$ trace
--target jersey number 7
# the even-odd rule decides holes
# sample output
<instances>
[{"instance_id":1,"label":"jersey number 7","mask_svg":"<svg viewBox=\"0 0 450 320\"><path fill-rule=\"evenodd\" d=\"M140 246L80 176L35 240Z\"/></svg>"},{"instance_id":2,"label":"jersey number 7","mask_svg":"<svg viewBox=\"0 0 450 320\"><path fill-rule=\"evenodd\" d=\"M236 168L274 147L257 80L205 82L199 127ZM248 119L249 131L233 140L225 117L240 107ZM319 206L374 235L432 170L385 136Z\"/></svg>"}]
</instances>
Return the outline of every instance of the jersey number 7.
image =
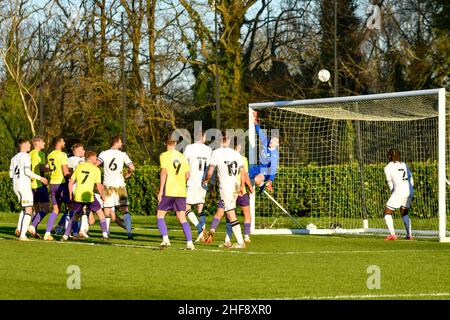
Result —
<instances>
[{"instance_id":1,"label":"jersey number 7","mask_svg":"<svg viewBox=\"0 0 450 320\"><path fill-rule=\"evenodd\" d=\"M82 184L84 184L88 178L90 174L90 172L88 171L82 171L83 174L85 174L85 176L81 183Z\"/></svg>"}]
</instances>

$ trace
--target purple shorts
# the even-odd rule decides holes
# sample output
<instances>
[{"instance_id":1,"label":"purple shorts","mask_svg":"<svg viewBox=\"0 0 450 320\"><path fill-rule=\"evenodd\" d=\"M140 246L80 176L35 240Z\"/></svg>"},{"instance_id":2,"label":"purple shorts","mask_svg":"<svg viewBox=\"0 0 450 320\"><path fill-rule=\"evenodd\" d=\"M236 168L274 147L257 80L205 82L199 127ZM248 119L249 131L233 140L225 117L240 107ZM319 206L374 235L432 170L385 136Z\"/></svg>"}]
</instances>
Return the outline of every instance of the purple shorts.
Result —
<instances>
[{"instance_id":1,"label":"purple shorts","mask_svg":"<svg viewBox=\"0 0 450 320\"><path fill-rule=\"evenodd\" d=\"M186 211L187 207L186 206L186 197L171 197L164 195L163 195L161 200L158 205L157 210L164 211Z\"/></svg>"},{"instance_id":2,"label":"purple shorts","mask_svg":"<svg viewBox=\"0 0 450 320\"><path fill-rule=\"evenodd\" d=\"M242 196L238 196L237 201L236 199L236 204L240 207L246 207L250 205L250 201L249 194L247 193ZM218 208L223 209L224 209L224 205L222 200L221 199L218 203Z\"/></svg>"},{"instance_id":3,"label":"purple shorts","mask_svg":"<svg viewBox=\"0 0 450 320\"><path fill-rule=\"evenodd\" d=\"M50 187L52 202L53 205L57 204L59 205L63 203L70 203L69 193L68 189L68 185L65 183L61 184L51 184Z\"/></svg>"},{"instance_id":4,"label":"purple shorts","mask_svg":"<svg viewBox=\"0 0 450 320\"><path fill-rule=\"evenodd\" d=\"M37 203L49 203L49 195L48 188L45 186L41 186L41 187L34 189L32 189L34 201L35 205Z\"/></svg>"},{"instance_id":5,"label":"purple shorts","mask_svg":"<svg viewBox=\"0 0 450 320\"><path fill-rule=\"evenodd\" d=\"M101 206L97 199L94 196L94 201L89 203L78 202L74 202L74 212L77 213L82 213L82 211L83 207L87 206L87 207L90 211L95 212L99 211L101 208Z\"/></svg>"}]
</instances>

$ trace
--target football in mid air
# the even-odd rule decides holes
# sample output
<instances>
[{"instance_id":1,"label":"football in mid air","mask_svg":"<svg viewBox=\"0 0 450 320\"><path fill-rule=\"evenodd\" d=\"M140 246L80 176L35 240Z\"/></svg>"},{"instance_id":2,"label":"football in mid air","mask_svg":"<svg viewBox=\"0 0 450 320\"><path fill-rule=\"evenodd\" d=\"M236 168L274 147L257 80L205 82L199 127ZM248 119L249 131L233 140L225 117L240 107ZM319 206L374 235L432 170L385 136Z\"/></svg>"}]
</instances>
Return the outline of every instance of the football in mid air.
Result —
<instances>
[{"instance_id":1,"label":"football in mid air","mask_svg":"<svg viewBox=\"0 0 450 320\"><path fill-rule=\"evenodd\" d=\"M330 77L330 72L326 69L321 69L318 73L318 77L321 82L325 82L329 81Z\"/></svg>"}]
</instances>

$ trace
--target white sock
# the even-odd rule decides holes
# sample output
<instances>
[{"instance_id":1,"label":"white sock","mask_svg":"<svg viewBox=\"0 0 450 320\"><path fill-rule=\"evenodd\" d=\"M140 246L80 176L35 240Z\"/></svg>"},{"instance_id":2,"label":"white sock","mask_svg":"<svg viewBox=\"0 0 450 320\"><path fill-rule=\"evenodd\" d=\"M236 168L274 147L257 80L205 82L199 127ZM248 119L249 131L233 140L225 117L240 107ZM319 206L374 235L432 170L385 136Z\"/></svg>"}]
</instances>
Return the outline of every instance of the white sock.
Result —
<instances>
[{"instance_id":1,"label":"white sock","mask_svg":"<svg viewBox=\"0 0 450 320\"><path fill-rule=\"evenodd\" d=\"M87 232L88 227L89 225L88 220L88 216L84 214L83 214L81 218L81 224L80 231Z\"/></svg>"},{"instance_id":2,"label":"white sock","mask_svg":"<svg viewBox=\"0 0 450 320\"><path fill-rule=\"evenodd\" d=\"M402 218L406 231L406 235L409 236L411 235L411 221L409 215L407 214L408 215L404 215Z\"/></svg>"},{"instance_id":3,"label":"white sock","mask_svg":"<svg viewBox=\"0 0 450 320\"><path fill-rule=\"evenodd\" d=\"M105 220L106 220L107 232L108 236L110 233L110 223L111 219L110 217L106 217Z\"/></svg>"},{"instance_id":4,"label":"white sock","mask_svg":"<svg viewBox=\"0 0 450 320\"><path fill-rule=\"evenodd\" d=\"M26 237L27 231L31 221L31 215L27 214L24 214L23 219L21 232L20 237L22 238Z\"/></svg>"},{"instance_id":5,"label":"white sock","mask_svg":"<svg viewBox=\"0 0 450 320\"><path fill-rule=\"evenodd\" d=\"M243 244L244 243L242 235L241 227L238 221L237 220L233 222L231 222L233 233L235 235L236 239L239 244Z\"/></svg>"},{"instance_id":6,"label":"white sock","mask_svg":"<svg viewBox=\"0 0 450 320\"><path fill-rule=\"evenodd\" d=\"M195 213L191 211L189 211L187 215L188 218L195 227L197 227L199 224L200 223Z\"/></svg>"},{"instance_id":7,"label":"white sock","mask_svg":"<svg viewBox=\"0 0 450 320\"><path fill-rule=\"evenodd\" d=\"M66 230L70 221L71 220L70 215L68 212L65 217L65 228Z\"/></svg>"},{"instance_id":8,"label":"white sock","mask_svg":"<svg viewBox=\"0 0 450 320\"><path fill-rule=\"evenodd\" d=\"M170 241L169 242L169 238L166 234L164 237L163 235L163 242L169 243Z\"/></svg>"},{"instance_id":9,"label":"white sock","mask_svg":"<svg viewBox=\"0 0 450 320\"><path fill-rule=\"evenodd\" d=\"M193 246L193 242L191 241L187 241L187 245L188 247Z\"/></svg>"},{"instance_id":10,"label":"white sock","mask_svg":"<svg viewBox=\"0 0 450 320\"><path fill-rule=\"evenodd\" d=\"M24 210L23 212L22 210L19 216L17 227L17 229L21 231L24 214Z\"/></svg>"},{"instance_id":11,"label":"white sock","mask_svg":"<svg viewBox=\"0 0 450 320\"><path fill-rule=\"evenodd\" d=\"M102 232L103 239L104 238L109 238L109 236L107 232Z\"/></svg>"},{"instance_id":12,"label":"white sock","mask_svg":"<svg viewBox=\"0 0 450 320\"><path fill-rule=\"evenodd\" d=\"M395 235L394 223L393 222L392 215L388 214L387 213L384 217L386 224L388 228L389 232L391 235Z\"/></svg>"},{"instance_id":13,"label":"white sock","mask_svg":"<svg viewBox=\"0 0 450 320\"><path fill-rule=\"evenodd\" d=\"M231 242L231 239L227 233L226 233L224 242L226 243Z\"/></svg>"},{"instance_id":14,"label":"white sock","mask_svg":"<svg viewBox=\"0 0 450 320\"><path fill-rule=\"evenodd\" d=\"M126 226L127 232L127 234L131 234L132 232L131 215L128 213L127 212L124 216L124 221Z\"/></svg>"}]
</instances>

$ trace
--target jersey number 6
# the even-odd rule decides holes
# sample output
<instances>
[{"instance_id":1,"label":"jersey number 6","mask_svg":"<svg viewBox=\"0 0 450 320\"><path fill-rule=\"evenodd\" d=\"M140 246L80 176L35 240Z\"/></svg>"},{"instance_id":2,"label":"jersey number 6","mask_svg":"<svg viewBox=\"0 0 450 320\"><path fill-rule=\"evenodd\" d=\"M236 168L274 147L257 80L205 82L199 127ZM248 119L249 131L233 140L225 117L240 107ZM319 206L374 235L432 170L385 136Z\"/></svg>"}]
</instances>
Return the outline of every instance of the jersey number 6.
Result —
<instances>
[{"instance_id":1,"label":"jersey number 6","mask_svg":"<svg viewBox=\"0 0 450 320\"><path fill-rule=\"evenodd\" d=\"M115 162L115 158L113 158L109 164L108 168L112 171L113 171L117 170L117 166L118 167L116 163Z\"/></svg>"}]
</instances>

